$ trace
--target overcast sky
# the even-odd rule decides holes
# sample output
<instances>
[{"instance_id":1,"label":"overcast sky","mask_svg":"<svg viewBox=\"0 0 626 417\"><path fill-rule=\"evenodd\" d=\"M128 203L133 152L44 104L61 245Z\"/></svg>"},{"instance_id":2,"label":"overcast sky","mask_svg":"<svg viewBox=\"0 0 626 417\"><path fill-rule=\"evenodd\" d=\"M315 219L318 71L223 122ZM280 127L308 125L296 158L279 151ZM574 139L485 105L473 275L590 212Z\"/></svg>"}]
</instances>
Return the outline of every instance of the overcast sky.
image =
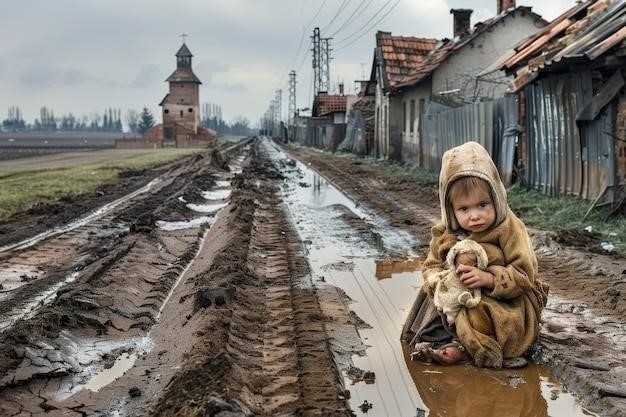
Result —
<instances>
[{"instance_id":1,"label":"overcast sky","mask_svg":"<svg viewBox=\"0 0 626 417\"><path fill-rule=\"evenodd\" d=\"M354 81L369 75L377 30L389 31L396 35L438 38L452 37L452 8L473 8L472 24L496 15L496 0L143 0L21 0L3 3L0 24L0 120L7 118L9 106L19 106L26 122L33 123L43 105L53 110L56 117L72 112L76 116L100 114L109 107L120 108L124 116L129 108L139 110L146 105L160 122L161 110L158 104L168 92L167 78L176 67L175 54L182 43L181 33L187 34L186 43L193 54L193 70L203 83L200 87L200 101L220 104L227 123L237 116L245 116L255 125L268 108L278 89L282 89L282 112L286 115L288 106L288 72L297 71L297 108L309 107L312 96L310 39L314 27L320 27L322 37L331 37L332 59L330 70L332 87L343 81L347 93L354 93ZM517 0L517 5L529 6L549 22L574 4L575 0Z\"/></svg>"}]
</instances>

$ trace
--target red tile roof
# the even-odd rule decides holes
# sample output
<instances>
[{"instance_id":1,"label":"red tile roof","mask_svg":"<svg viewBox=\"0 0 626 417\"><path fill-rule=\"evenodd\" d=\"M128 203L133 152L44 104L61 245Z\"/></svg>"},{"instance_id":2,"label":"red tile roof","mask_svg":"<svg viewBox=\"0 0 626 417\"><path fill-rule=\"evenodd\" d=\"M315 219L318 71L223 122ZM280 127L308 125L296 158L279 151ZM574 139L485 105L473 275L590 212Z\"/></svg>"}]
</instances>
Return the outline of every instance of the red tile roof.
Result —
<instances>
[{"instance_id":1,"label":"red tile roof","mask_svg":"<svg viewBox=\"0 0 626 417\"><path fill-rule=\"evenodd\" d=\"M314 100L312 116L317 117L324 116L336 112L346 112L347 102L346 96L340 95L329 95L325 92L319 92Z\"/></svg>"},{"instance_id":2,"label":"red tile roof","mask_svg":"<svg viewBox=\"0 0 626 417\"><path fill-rule=\"evenodd\" d=\"M385 80L388 86L392 87L406 75L420 67L425 58L435 47L437 43L436 39L399 36L394 36L389 32L378 31L376 35L377 49L378 56L382 63L387 80Z\"/></svg>"}]
</instances>

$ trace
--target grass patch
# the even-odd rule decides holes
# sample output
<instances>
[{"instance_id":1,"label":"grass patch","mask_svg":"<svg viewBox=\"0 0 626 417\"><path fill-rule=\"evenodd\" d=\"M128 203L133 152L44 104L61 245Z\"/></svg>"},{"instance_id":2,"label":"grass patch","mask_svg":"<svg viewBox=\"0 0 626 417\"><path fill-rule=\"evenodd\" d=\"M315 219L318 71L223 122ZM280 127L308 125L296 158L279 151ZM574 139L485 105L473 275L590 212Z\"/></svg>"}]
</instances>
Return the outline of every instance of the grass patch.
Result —
<instances>
[{"instance_id":1,"label":"grass patch","mask_svg":"<svg viewBox=\"0 0 626 417\"><path fill-rule=\"evenodd\" d=\"M6 172L0 172L0 220L4 220L14 214L26 210L37 203L49 203L57 201L64 197L71 197L96 191L99 186L116 180L119 174L125 171L150 168L198 152L198 150L169 149L163 150L140 151L117 153L115 159L94 164L66 166L52 169L40 170L26 170Z\"/></svg>"},{"instance_id":2,"label":"grass patch","mask_svg":"<svg viewBox=\"0 0 626 417\"><path fill-rule=\"evenodd\" d=\"M597 234L600 241L613 244L617 253L626 256L626 218L622 215L617 215L607 218L605 210L597 209L592 210L585 220L583 219L593 201L573 196L549 197L538 192L526 189L518 185L514 185L508 189L508 196L509 204L515 213L529 226L544 230L567 231L583 232L590 227L592 232Z\"/></svg>"}]
</instances>

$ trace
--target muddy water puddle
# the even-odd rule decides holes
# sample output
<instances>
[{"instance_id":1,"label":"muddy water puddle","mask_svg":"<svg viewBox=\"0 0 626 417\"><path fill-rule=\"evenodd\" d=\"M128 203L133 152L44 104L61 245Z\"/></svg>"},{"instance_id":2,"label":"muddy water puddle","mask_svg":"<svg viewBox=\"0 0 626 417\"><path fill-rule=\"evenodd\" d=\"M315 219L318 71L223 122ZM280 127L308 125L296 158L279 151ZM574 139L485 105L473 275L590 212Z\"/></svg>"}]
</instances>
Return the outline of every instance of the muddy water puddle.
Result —
<instances>
[{"instance_id":1,"label":"muddy water puddle","mask_svg":"<svg viewBox=\"0 0 626 417\"><path fill-rule=\"evenodd\" d=\"M296 229L304 243L311 270L313 284L321 294L331 287L338 287L346 295L349 308L359 320L358 329L337 325L329 326L331 344L349 352L349 361L335 348L336 360L343 374L345 387L350 391L350 407L357 416L431 416L522 417L531 416L572 417L593 415L582 408L573 396L566 392L556 379L540 366L532 365L520 370L488 370L465 366L440 367L415 363L407 359L407 347L401 344L400 337L402 326L421 283L421 261L410 249L418 246L412 236L404 231L392 228L386 222L348 198L325 179L303 164L291 161L275 146L266 142L265 146L286 175L282 195ZM352 224L346 224L338 207L346 208L356 216L381 239L381 246L363 238Z\"/></svg>"}]
</instances>

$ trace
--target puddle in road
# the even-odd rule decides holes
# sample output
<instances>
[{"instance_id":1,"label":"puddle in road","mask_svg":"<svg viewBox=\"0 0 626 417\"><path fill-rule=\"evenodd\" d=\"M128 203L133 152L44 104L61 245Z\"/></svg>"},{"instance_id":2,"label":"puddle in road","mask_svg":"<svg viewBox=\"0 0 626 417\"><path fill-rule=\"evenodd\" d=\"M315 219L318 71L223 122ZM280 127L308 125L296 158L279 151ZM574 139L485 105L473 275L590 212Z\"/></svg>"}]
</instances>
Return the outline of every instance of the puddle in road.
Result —
<instances>
[{"instance_id":1,"label":"puddle in road","mask_svg":"<svg viewBox=\"0 0 626 417\"><path fill-rule=\"evenodd\" d=\"M103 387L107 385L123 375L128 370L133 366L138 356L136 353L131 353L125 352L118 357L110 368L102 370L101 372L93 376L89 382L83 387L94 392L98 391Z\"/></svg>"},{"instance_id":2,"label":"puddle in road","mask_svg":"<svg viewBox=\"0 0 626 417\"><path fill-rule=\"evenodd\" d=\"M151 350L153 345L149 337L139 337L120 340L98 340L86 338L76 338L68 332L63 332L59 337L60 344L66 351L66 355L73 358L82 368L81 374L66 376L57 391L57 400L63 400L85 389L96 392L120 377L133 366L137 358Z\"/></svg>"},{"instance_id":3,"label":"puddle in road","mask_svg":"<svg viewBox=\"0 0 626 417\"><path fill-rule=\"evenodd\" d=\"M160 220L156 221L156 225L162 230L169 231L173 231L194 228L199 227L203 225L212 223L214 218L215 217L209 216L203 216L201 217L184 221L166 221Z\"/></svg>"},{"instance_id":4,"label":"puddle in road","mask_svg":"<svg viewBox=\"0 0 626 417\"><path fill-rule=\"evenodd\" d=\"M421 283L420 261L410 250L417 246L411 235L396 229L351 201L319 175L302 164L285 163L284 200L307 253L315 286L323 291L329 285L341 288L350 299L349 307L367 325L359 326L358 333L365 347L364 354L352 356L352 366L369 377L355 379L347 366L343 366L344 382L350 393L350 407L357 416L436 416L517 417L529 416L573 417L594 415L583 410L578 402L559 385L556 379L540 366L533 365L521 370L488 370L462 366L438 367L407 363L405 349L400 341L401 329ZM342 221L337 205L345 206L382 236L383 249L364 241L352 227ZM284 160L287 156L269 142L263 142L274 161ZM334 335L331 330L331 340L349 340L350 336ZM340 357L336 362L346 364Z\"/></svg>"},{"instance_id":5,"label":"puddle in road","mask_svg":"<svg viewBox=\"0 0 626 417\"><path fill-rule=\"evenodd\" d=\"M410 350L405 345L404 358L410 373L430 416L505 417L578 417L596 415L581 408L574 397L565 391L561 384L542 367L532 364L522 369L504 370L479 369L471 366L458 366L446 367L417 363L410 360Z\"/></svg>"},{"instance_id":6,"label":"puddle in road","mask_svg":"<svg viewBox=\"0 0 626 417\"><path fill-rule=\"evenodd\" d=\"M63 280L46 289L31 299L27 301L17 309L11 311L0 317L0 334L8 328L12 326L17 320L28 318L39 310L43 306L48 304L52 301L56 299L57 291L66 285L74 281L79 276L79 272L72 272L66 276Z\"/></svg>"},{"instance_id":7,"label":"puddle in road","mask_svg":"<svg viewBox=\"0 0 626 417\"><path fill-rule=\"evenodd\" d=\"M44 275L44 272L36 266L30 265L2 262L0 269L0 301L8 295L6 294L20 287L28 282L39 278Z\"/></svg>"},{"instance_id":8,"label":"puddle in road","mask_svg":"<svg viewBox=\"0 0 626 417\"><path fill-rule=\"evenodd\" d=\"M202 194L203 198L207 199L208 200L223 200L229 198L231 194L231 189L218 189L220 190L203 191Z\"/></svg>"},{"instance_id":9,"label":"puddle in road","mask_svg":"<svg viewBox=\"0 0 626 417\"><path fill-rule=\"evenodd\" d=\"M229 203L220 203L214 204L216 203L212 204L187 204L187 207L193 211L201 213L214 213L218 211L227 205Z\"/></svg>"}]
</instances>

